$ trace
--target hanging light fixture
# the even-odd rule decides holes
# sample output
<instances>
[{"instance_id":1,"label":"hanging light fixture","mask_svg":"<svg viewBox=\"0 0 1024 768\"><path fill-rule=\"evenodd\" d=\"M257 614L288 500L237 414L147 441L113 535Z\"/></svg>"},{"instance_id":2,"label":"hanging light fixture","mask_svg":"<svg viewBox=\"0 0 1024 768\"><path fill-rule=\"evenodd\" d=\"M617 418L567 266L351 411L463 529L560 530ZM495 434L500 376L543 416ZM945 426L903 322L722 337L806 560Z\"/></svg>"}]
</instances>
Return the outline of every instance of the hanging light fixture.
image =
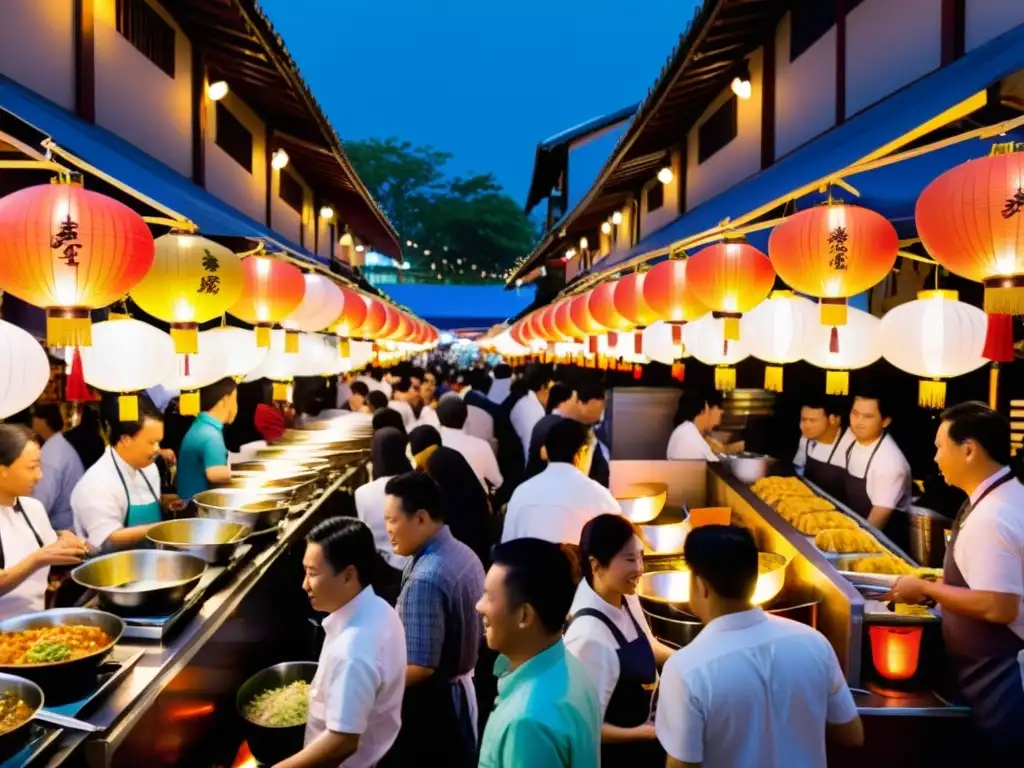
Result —
<instances>
[{"instance_id":1,"label":"hanging light fixture","mask_svg":"<svg viewBox=\"0 0 1024 768\"><path fill-rule=\"evenodd\" d=\"M664 185L670 184L674 178L674 173L670 167L666 166L659 170L656 179Z\"/></svg>"},{"instance_id":2,"label":"hanging light fixture","mask_svg":"<svg viewBox=\"0 0 1024 768\"><path fill-rule=\"evenodd\" d=\"M687 324L683 329L683 337L688 352L697 360L707 365L715 366L715 388L721 391L730 391L736 389L736 364L749 356L749 352L745 342L724 340L724 319L715 317L709 314L699 320Z\"/></svg>"},{"instance_id":3,"label":"hanging light fixture","mask_svg":"<svg viewBox=\"0 0 1024 768\"><path fill-rule=\"evenodd\" d=\"M869 313L850 307L845 325L833 328L819 324L811 328L805 352L805 360L818 367L826 369L826 395L849 395L849 371L866 367L879 359L883 353L880 335L880 320ZM837 334L840 341L835 347L829 343L830 336Z\"/></svg>"},{"instance_id":4,"label":"hanging light fixture","mask_svg":"<svg viewBox=\"0 0 1024 768\"><path fill-rule=\"evenodd\" d=\"M302 270L290 263L263 255L246 257L242 262L244 282L242 292L238 300L228 309L229 313L249 324L255 326L257 345L263 347L270 346L270 330L273 325L280 322L298 307L302 300L305 289L305 282Z\"/></svg>"},{"instance_id":5,"label":"hanging light fixture","mask_svg":"<svg viewBox=\"0 0 1024 768\"><path fill-rule=\"evenodd\" d=\"M609 220L601 223L601 232L606 235L610 235L612 231L612 226Z\"/></svg>"},{"instance_id":6,"label":"hanging light fixture","mask_svg":"<svg viewBox=\"0 0 1024 768\"><path fill-rule=\"evenodd\" d=\"M764 301L743 317L743 337L748 343L753 356L766 362L764 389L781 393L783 385L783 366L803 359L811 329L817 325L817 309L814 303L787 290L776 290Z\"/></svg>"},{"instance_id":7,"label":"hanging light fixture","mask_svg":"<svg viewBox=\"0 0 1024 768\"><path fill-rule=\"evenodd\" d=\"M227 82L223 80L208 83L207 90L207 97L212 101L216 102L224 98L229 93L229 86Z\"/></svg>"},{"instance_id":8,"label":"hanging light fixture","mask_svg":"<svg viewBox=\"0 0 1024 768\"><path fill-rule=\"evenodd\" d=\"M333 219L334 215L334 210L330 205L325 205L321 207L319 212L320 218L327 220Z\"/></svg>"},{"instance_id":9,"label":"hanging light fixture","mask_svg":"<svg viewBox=\"0 0 1024 768\"><path fill-rule=\"evenodd\" d=\"M617 226L621 224L623 220L622 212L616 211L612 214L611 221L612 224Z\"/></svg>"},{"instance_id":10,"label":"hanging light fixture","mask_svg":"<svg viewBox=\"0 0 1024 768\"><path fill-rule=\"evenodd\" d=\"M45 389L50 377L50 365L45 351L32 335L13 324L0 320L0 420L19 412L31 405Z\"/></svg>"},{"instance_id":11,"label":"hanging light fixture","mask_svg":"<svg viewBox=\"0 0 1024 768\"><path fill-rule=\"evenodd\" d=\"M272 153L271 162L272 167L276 170L280 170L284 168L288 165L290 159L288 154L284 149L280 148Z\"/></svg>"},{"instance_id":12,"label":"hanging light fixture","mask_svg":"<svg viewBox=\"0 0 1024 768\"><path fill-rule=\"evenodd\" d=\"M731 91L739 98L745 100L750 100L752 93L751 79L748 62L743 60L736 75L731 82Z\"/></svg>"}]
</instances>

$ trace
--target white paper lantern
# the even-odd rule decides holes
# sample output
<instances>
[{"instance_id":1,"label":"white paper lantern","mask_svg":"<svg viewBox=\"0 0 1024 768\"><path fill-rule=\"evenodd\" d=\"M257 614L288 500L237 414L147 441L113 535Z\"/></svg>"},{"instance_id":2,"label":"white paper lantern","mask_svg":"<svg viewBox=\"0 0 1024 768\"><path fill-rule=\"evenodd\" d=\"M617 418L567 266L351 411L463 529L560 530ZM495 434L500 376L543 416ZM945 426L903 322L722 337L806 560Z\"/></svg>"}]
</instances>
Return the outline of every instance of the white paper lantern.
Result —
<instances>
[{"instance_id":1,"label":"white paper lantern","mask_svg":"<svg viewBox=\"0 0 1024 768\"><path fill-rule=\"evenodd\" d=\"M294 376L329 376L340 372L342 359L339 353L337 339L323 334L303 333L299 339L300 346L298 358L295 362Z\"/></svg>"},{"instance_id":2,"label":"white paper lantern","mask_svg":"<svg viewBox=\"0 0 1024 768\"><path fill-rule=\"evenodd\" d=\"M643 330L643 353L648 359L670 366L680 360L690 356L689 352L683 341L682 331L685 326L659 321Z\"/></svg>"},{"instance_id":3,"label":"white paper lantern","mask_svg":"<svg viewBox=\"0 0 1024 768\"><path fill-rule=\"evenodd\" d=\"M299 359L299 354L286 351L286 331L279 329L274 329L271 333L271 344L263 360L245 376L245 382L251 382L266 378L273 383L273 400L278 401L291 401L291 383L294 378Z\"/></svg>"},{"instance_id":4,"label":"white paper lantern","mask_svg":"<svg viewBox=\"0 0 1024 768\"><path fill-rule=\"evenodd\" d=\"M747 341L724 341L724 320L709 314L696 321L686 324L683 329L683 341L690 354L699 361L708 365L715 366L715 387L725 392L736 388L736 372L733 366L749 356Z\"/></svg>"},{"instance_id":5,"label":"white paper lantern","mask_svg":"<svg viewBox=\"0 0 1024 768\"><path fill-rule=\"evenodd\" d=\"M261 364L268 354L268 350L257 346L255 335L250 331L235 327L223 326L200 333L200 347L203 352L208 350L213 355L223 358L226 362L227 371L226 375L238 378L244 377L251 371Z\"/></svg>"},{"instance_id":6,"label":"white paper lantern","mask_svg":"<svg viewBox=\"0 0 1024 768\"><path fill-rule=\"evenodd\" d=\"M46 352L37 340L29 333L10 323L0 320L0 420L21 411L29 406L40 396L47 386L50 375L50 367Z\"/></svg>"},{"instance_id":7,"label":"white paper lantern","mask_svg":"<svg viewBox=\"0 0 1024 768\"><path fill-rule=\"evenodd\" d=\"M341 358L342 373L359 370L366 367L371 361L373 357L374 351L372 342L360 341L351 341L349 345L349 356Z\"/></svg>"},{"instance_id":8,"label":"white paper lantern","mask_svg":"<svg viewBox=\"0 0 1024 768\"><path fill-rule=\"evenodd\" d=\"M165 389L179 392L179 412L183 415L195 415L199 413L199 395L198 390L230 376L228 356L221 353L220 345L207 333L199 333L197 342L199 353L186 355L176 355L174 364L162 385Z\"/></svg>"},{"instance_id":9,"label":"white paper lantern","mask_svg":"<svg viewBox=\"0 0 1024 768\"><path fill-rule=\"evenodd\" d=\"M743 337L753 356L768 363L765 372L765 390L781 392L783 383L783 365L795 362L803 358L812 327L819 325L817 304L798 296L791 291L775 291L752 311L745 314L741 321Z\"/></svg>"},{"instance_id":10,"label":"white paper lantern","mask_svg":"<svg viewBox=\"0 0 1024 768\"><path fill-rule=\"evenodd\" d=\"M340 287L331 279L321 274L311 273L304 275L305 285L305 293L300 304L281 324L285 329L300 332L316 332L327 328L338 320L344 309L344 295Z\"/></svg>"},{"instance_id":11,"label":"white paper lantern","mask_svg":"<svg viewBox=\"0 0 1024 768\"><path fill-rule=\"evenodd\" d=\"M134 394L158 385L169 376L175 363L174 343L170 335L144 322L132 319L117 319L96 323L92 329L92 346L80 348L84 379L91 387L108 392L121 393L119 400L119 418L124 421L138 420L137 399Z\"/></svg>"},{"instance_id":12,"label":"white paper lantern","mask_svg":"<svg viewBox=\"0 0 1024 768\"><path fill-rule=\"evenodd\" d=\"M867 312L849 306L846 325L834 327L817 324L811 327L804 359L816 366L826 369L826 393L832 395L845 395L849 393L849 371L865 367L877 361L882 356L880 320ZM832 351L833 334L837 334L837 351Z\"/></svg>"},{"instance_id":13,"label":"white paper lantern","mask_svg":"<svg viewBox=\"0 0 1024 768\"><path fill-rule=\"evenodd\" d=\"M919 389L919 405L931 408L943 408L945 403L946 379L966 374L983 366L988 361L982 356L987 330L987 316L981 309L959 301L956 291L931 290L919 292L917 299L894 307L881 319L880 332L883 357L899 369L921 378Z\"/></svg>"}]
</instances>

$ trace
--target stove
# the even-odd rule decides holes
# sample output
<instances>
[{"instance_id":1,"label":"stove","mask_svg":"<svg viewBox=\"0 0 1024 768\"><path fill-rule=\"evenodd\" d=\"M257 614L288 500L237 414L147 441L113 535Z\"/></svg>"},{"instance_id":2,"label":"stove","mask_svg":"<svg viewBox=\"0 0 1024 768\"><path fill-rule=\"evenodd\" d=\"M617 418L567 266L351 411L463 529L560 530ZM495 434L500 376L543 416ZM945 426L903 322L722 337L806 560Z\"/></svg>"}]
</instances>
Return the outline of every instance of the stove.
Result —
<instances>
[{"instance_id":1,"label":"stove","mask_svg":"<svg viewBox=\"0 0 1024 768\"><path fill-rule=\"evenodd\" d=\"M35 722L31 725L28 741L21 749L12 754L0 754L0 768L24 768L43 755L49 748L53 746L63 733L65 729Z\"/></svg>"},{"instance_id":2,"label":"stove","mask_svg":"<svg viewBox=\"0 0 1024 768\"><path fill-rule=\"evenodd\" d=\"M130 652L115 646L111 654L99 667L95 676L90 675L77 682L73 680L73 685L64 692L46 694L44 711L77 718L105 693L113 688L132 668L145 653L141 651Z\"/></svg>"}]
</instances>

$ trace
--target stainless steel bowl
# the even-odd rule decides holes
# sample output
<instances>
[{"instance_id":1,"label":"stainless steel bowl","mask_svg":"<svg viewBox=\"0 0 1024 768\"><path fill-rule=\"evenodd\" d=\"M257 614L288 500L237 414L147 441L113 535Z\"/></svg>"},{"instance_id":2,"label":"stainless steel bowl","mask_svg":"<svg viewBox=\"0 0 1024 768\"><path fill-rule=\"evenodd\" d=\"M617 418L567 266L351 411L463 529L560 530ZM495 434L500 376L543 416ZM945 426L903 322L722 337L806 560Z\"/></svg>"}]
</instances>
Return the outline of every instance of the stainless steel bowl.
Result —
<instances>
[{"instance_id":1,"label":"stainless steel bowl","mask_svg":"<svg viewBox=\"0 0 1024 768\"><path fill-rule=\"evenodd\" d=\"M372 438L372 425L366 423L356 426L346 426L328 421L323 421L302 429L287 429L280 438L274 441L274 445L305 444L311 443L318 444L328 444L332 446L346 446L350 448L368 448Z\"/></svg>"},{"instance_id":2,"label":"stainless steel bowl","mask_svg":"<svg viewBox=\"0 0 1024 768\"><path fill-rule=\"evenodd\" d=\"M747 485L751 485L769 474L771 457L765 455L747 452L734 454L726 454L721 457L737 480Z\"/></svg>"},{"instance_id":3,"label":"stainless steel bowl","mask_svg":"<svg viewBox=\"0 0 1024 768\"><path fill-rule=\"evenodd\" d=\"M193 497L200 517L238 523L248 526L253 531L259 531L275 526L288 515L289 505L283 501L267 497L259 492L242 489L212 489L200 493Z\"/></svg>"},{"instance_id":4,"label":"stainless steel bowl","mask_svg":"<svg viewBox=\"0 0 1024 768\"><path fill-rule=\"evenodd\" d=\"M642 483L628 486L615 492L614 496L619 503L623 515L632 522L636 524L648 523L656 518L661 512L666 502L668 487L666 483Z\"/></svg>"},{"instance_id":5,"label":"stainless steel bowl","mask_svg":"<svg viewBox=\"0 0 1024 768\"><path fill-rule=\"evenodd\" d=\"M101 603L120 612L151 615L162 615L177 610L202 577L207 565L201 558L182 552L138 549L112 553L92 559L71 571L72 579L82 587L93 590L98 594Z\"/></svg>"},{"instance_id":6,"label":"stainless steel bowl","mask_svg":"<svg viewBox=\"0 0 1024 768\"><path fill-rule=\"evenodd\" d=\"M307 458L296 456L290 456L286 458L261 458L232 464L232 472L260 472L268 476L287 476L298 472L309 471L319 474L331 468L331 462L324 458Z\"/></svg>"},{"instance_id":7,"label":"stainless steel bowl","mask_svg":"<svg viewBox=\"0 0 1024 768\"><path fill-rule=\"evenodd\" d=\"M357 462L364 457L365 451L361 449L349 450L327 450L316 444L301 444L293 446L273 446L256 450L257 461L264 459L303 462L314 460L323 460L328 462L331 469L341 469Z\"/></svg>"},{"instance_id":8,"label":"stainless steel bowl","mask_svg":"<svg viewBox=\"0 0 1024 768\"><path fill-rule=\"evenodd\" d=\"M674 605L689 604L691 572L688 568L681 567L676 569L643 573L637 585L637 594L644 599ZM759 573L752 602L753 606L769 603L782 591L785 584L787 560L784 556L774 553L760 552L759 557Z\"/></svg>"},{"instance_id":9,"label":"stainless steel bowl","mask_svg":"<svg viewBox=\"0 0 1024 768\"><path fill-rule=\"evenodd\" d=\"M689 521L683 521L659 524L653 523L639 526L640 535L644 545L644 554L651 556L665 556L682 554L685 539L690 529Z\"/></svg>"},{"instance_id":10,"label":"stainless steel bowl","mask_svg":"<svg viewBox=\"0 0 1024 768\"><path fill-rule=\"evenodd\" d=\"M0 734L0 760L5 760L13 755L27 743L31 732L30 725L33 717L43 707L45 699L43 691L37 684L23 677L10 674L0 673L0 694L15 696L26 704L31 710L31 716L24 722L12 729Z\"/></svg>"},{"instance_id":11,"label":"stainless steel bowl","mask_svg":"<svg viewBox=\"0 0 1024 768\"><path fill-rule=\"evenodd\" d=\"M268 477L265 473L255 472L233 472L231 478L228 482L216 485L219 490L239 490L261 495L268 500L280 501L288 505L301 503L311 496L314 489L315 472L305 472L293 477Z\"/></svg>"},{"instance_id":12,"label":"stainless steel bowl","mask_svg":"<svg viewBox=\"0 0 1024 768\"><path fill-rule=\"evenodd\" d=\"M209 517L207 518L188 518L166 521L153 526L148 530L147 537L158 549L186 552L201 558L208 564L226 563L253 528L243 523Z\"/></svg>"},{"instance_id":13,"label":"stainless steel bowl","mask_svg":"<svg viewBox=\"0 0 1024 768\"><path fill-rule=\"evenodd\" d=\"M272 727L256 724L246 717L245 708L258 694L302 680L310 684L316 674L317 662L286 662L263 670L250 677L240 688L236 696L236 709L244 724L246 739L253 757L262 765L273 765L296 753L302 748L305 729L305 724L285 727Z\"/></svg>"}]
</instances>

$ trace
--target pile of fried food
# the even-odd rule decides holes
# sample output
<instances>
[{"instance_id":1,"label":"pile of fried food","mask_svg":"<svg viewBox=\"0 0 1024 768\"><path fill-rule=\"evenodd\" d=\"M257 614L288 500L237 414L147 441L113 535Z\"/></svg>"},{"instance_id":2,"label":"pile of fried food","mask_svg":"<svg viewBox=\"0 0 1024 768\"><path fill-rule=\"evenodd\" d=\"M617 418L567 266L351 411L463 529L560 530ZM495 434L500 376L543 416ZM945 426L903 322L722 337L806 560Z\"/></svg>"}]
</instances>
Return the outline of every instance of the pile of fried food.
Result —
<instances>
[{"instance_id":1,"label":"pile of fried food","mask_svg":"<svg viewBox=\"0 0 1024 768\"><path fill-rule=\"evenodd\" d=\"M757 496L775 508L779 515L804 535L815 537L815 546L829 553L884 552L880 545L868 534L864 533L853 519L836 509L833 503L816 495L800 478L771 476L756 481L751 488ZM850 549L862 545L867 549Z\"/></svg>"},{"instance_id":2,"label":"pile of fried food","mask_svg":"<svg viewBox=\"0 0 1024 768\"><path fill-rule=\"evenodd\" d=\"M46 664L81 658L109 647L115 641L104 630L98 627L83 625L63 625L58 626L7 632L0 632L0 665Z\"/></svg>"}]
</instances>

